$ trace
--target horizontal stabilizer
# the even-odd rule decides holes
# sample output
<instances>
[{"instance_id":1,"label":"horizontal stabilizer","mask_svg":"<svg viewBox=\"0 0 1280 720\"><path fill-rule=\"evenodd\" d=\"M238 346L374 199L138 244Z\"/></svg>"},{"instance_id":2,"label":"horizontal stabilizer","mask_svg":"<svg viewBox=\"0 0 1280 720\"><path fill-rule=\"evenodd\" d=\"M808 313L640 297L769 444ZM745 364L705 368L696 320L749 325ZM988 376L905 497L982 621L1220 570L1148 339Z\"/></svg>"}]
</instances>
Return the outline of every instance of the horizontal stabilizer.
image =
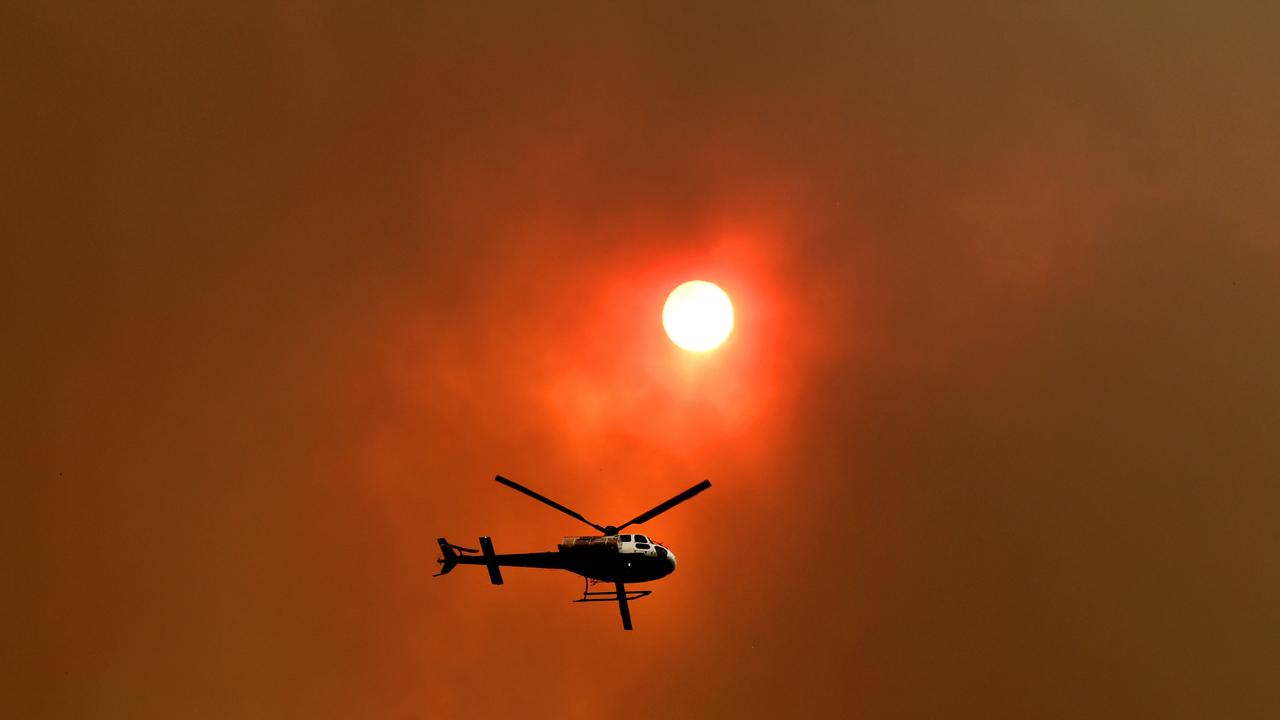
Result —
<instances>
[{"instance_id":1,"label":"horizontal stabilizer","mask_svg":"<svg viewBox=\"0 0 1280 720\"><path fill-rule=\"evenodd\" d=\"M503 579L496 558L492 542L489 536L482 536L479 539L484 560L492 584L499 585L503 585Z\"/></svg>"}]
</instances>

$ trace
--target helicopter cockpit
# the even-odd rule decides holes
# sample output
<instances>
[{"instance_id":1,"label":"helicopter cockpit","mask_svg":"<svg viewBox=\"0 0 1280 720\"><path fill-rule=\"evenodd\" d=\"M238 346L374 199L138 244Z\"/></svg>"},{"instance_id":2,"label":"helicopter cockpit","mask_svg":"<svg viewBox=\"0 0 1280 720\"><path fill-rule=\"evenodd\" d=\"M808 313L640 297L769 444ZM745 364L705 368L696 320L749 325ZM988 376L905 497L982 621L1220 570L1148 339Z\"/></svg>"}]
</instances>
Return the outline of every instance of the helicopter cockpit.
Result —
<instances>
[{"instance_id":1,"label":"helicopter cockpit","mask_svg":"<svg viewBox=\"0 0 1280 720\"><path fill-rule=\"evenodd\" d=\"M666 557L671 553L668 549L644 535L636 534L625 534L618 536L621 552L635 552L662 557Z\"/></svg>"}]
</instances>

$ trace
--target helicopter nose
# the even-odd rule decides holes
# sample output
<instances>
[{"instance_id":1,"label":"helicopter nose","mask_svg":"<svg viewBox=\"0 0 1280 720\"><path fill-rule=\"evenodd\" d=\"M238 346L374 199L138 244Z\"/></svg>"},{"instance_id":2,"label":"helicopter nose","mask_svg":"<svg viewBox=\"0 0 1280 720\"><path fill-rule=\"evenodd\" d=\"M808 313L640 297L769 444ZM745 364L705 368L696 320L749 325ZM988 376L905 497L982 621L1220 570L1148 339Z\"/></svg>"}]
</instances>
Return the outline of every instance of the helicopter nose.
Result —
<instances>
[{"instance_id":1,"label":"helicopter nose","mask_svg":"<svg viewBox=\"0 0 1280 720\"><path fill-rule=\"evenodd\" d=\"M677 566L677 562L675 554L668 549L667 551L666 558L670 566L669 572L674 572Z\"/></svg>"}]
</instances>

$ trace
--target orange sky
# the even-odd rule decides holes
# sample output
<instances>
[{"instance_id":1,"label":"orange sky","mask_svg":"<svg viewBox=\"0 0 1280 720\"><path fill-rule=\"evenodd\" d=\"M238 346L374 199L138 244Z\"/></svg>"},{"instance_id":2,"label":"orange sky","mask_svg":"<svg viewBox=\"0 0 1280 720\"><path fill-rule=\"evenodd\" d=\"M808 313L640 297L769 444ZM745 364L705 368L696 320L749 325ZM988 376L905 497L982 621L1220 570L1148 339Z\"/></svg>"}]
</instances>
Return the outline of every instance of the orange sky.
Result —
<instances>
[{"instance_id":1,"label":"orange sky","mask_svg":"<svg viewBox=\"0 0 1280 720\"><path fill-rule=\"evenodd\" d=\"M0 717L312 718L1269 717L1276 716L1277 536L1280 406L1280 170L1280 13L1264 4L1095 8L998 2L948 6L579 6L329 8L305 4L27 8L4 29L2 328L5 593ZM500 552L541 551L586 528L492 482L500 472L605 523L620 522L707 477L714 488L643 528L679 554L680 569L632 607L637 631L623 634L614 607L571 605L581 581L568 573L511 569L499 589L474 567L434 579L437 536L468 546L487 533ZM735 300L738 327L724 348L697 358L672 347L659 324L665 294L693 277L718 282Z\"/></svg>"}]
</instances>

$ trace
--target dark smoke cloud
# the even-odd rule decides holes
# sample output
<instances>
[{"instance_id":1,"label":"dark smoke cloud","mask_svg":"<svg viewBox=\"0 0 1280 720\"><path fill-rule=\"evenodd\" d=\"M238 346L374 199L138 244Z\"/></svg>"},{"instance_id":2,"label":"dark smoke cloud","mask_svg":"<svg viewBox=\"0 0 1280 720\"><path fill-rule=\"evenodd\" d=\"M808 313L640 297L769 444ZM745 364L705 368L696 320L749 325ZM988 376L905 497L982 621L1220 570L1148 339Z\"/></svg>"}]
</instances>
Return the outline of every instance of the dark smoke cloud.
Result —
<instances>
[{"instance_id":1,"label":"dark smoke cloud","mask_svg":"<svg viewBox=\"0 0 1280 720\"><path fill-rule=\"evenodd\" d=\"M354 10L306 6L33 8L9 24L1 51L8 74L3 274L6 576L5 716L154 717L709 717L1272 716L1280 705L1267 672L1276 620L1275 435L1280 404L1277 259L1278 14L1262 5L1088 7L981 3L958 7L512 7L473 11L416 5ZM501 471L604 522L621 521L707 476L713 489L646 528L680 553L680 570L634 607L638 631L624 635L611 608L569 606L580 587L568 574L512 571L500 590L466 568L434 580L434 538L493 535L500 551L544 549L580 527L491 482ZM664 293L690 276L718 280L736 300L740 324L726 348L696 362L668 345L657 321Z\"/></svg>"}]
</instances>

